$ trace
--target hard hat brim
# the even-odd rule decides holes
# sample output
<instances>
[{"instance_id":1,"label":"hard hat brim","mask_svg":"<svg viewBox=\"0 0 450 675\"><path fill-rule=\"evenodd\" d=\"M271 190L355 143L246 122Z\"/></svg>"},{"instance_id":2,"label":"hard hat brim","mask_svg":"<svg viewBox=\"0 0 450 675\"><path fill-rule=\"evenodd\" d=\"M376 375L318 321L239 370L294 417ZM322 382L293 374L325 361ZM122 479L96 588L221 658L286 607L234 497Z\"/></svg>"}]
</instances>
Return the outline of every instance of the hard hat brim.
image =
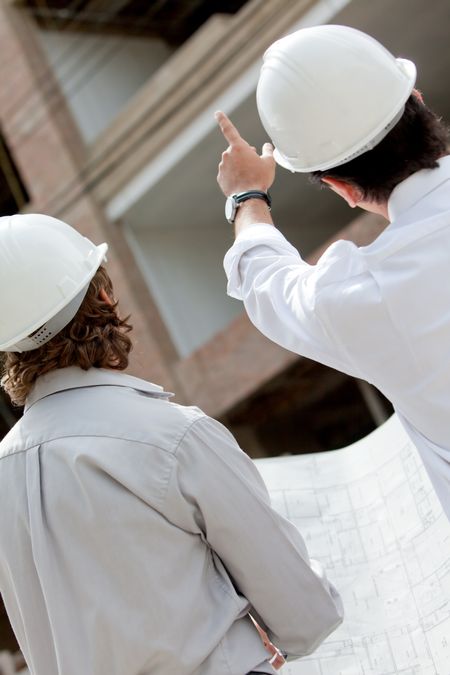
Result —
<instances>
[{"instance_id":1,"label":"hard hat brim","mask_svg":"<svg viewBox=\"0 0 450 675\"><path fill-rule=\"evenodd\" d=\"M277 164L283 168L288 170L294 173L301 172L307 172L309 169L304 170L300 170L293 167L285 157L281 153L277 148L274 148L273 156Z\"/></svg>"}]
</instances>

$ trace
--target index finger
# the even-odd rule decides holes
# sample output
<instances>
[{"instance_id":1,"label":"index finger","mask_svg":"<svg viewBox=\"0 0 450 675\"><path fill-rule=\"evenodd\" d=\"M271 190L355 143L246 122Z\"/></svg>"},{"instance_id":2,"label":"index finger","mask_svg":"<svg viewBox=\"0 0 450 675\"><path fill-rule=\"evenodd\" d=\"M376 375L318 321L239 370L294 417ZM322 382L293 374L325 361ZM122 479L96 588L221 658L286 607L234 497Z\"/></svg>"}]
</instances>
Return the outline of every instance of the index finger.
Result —
<instances>
[{"instance_id":1,"label":"index finger","mask_svg":"<svg viewBox=\"0 0 450 675\"><path fill-rule=\"evenodd\" d=\"M215 112L215 118L218 123L221 130L225 138L231 147L232 146L244 141L237 129L233 124L226 114L221 111Z\"/></svg>"}]
</instances>

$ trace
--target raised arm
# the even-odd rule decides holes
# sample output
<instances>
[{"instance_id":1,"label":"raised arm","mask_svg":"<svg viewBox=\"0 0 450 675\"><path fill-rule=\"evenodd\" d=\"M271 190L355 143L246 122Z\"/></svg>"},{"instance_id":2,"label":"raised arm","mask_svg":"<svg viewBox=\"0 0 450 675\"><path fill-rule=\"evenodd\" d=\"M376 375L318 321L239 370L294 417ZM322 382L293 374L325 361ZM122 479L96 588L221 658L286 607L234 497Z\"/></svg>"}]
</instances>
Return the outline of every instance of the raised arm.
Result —
<instances>
[{"instance_id":1,"label":"raised arm","mask_svg":"<svg viewBox=\"0 0 450 675\"><path fill-rule=\"evenodd\" d=\"M264 143L261 155L241 137L237 129L226 115L219 111L215 116L223 135L229 146L222 154L222 158L218 170L217 180L224 195L228 196L253 189L267 192L273 183L275 175L275 161L273 157L273 149L270 143ZM268 206L262 200L247 200L239 209L235 223L236 235L246 227L256 223L263 223L272 224L272 220Z\"/></svg>"}]
</instances>

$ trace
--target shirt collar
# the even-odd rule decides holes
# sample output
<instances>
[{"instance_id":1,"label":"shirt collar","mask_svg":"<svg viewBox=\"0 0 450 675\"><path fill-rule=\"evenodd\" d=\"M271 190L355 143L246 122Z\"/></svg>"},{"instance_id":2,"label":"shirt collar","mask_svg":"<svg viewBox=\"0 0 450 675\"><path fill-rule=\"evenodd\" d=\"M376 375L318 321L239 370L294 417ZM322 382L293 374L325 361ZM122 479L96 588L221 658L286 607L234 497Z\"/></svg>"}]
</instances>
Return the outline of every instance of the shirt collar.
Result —
<instances>
[{"instance_id":1,"label":"shirt collar","mask_svg":"<svg viewBox=\"0 0 450 675\"><path fill-rule=\"evenodd\" d=\"M86 371L74 366L54 370L38 378L26 401L25 411L42 398L61 391L78 388L100 386L118 386L131 388L149 394L156 398L170 398L172 393L164 391L162 387L116 370L102 369L93 367Z\"/></svg>"},{"instance_id":2,"label":"shirt collar","mask_svg":"<svg viewBox=\"0 0 450 675\"><path fill-rule=\"evenodd\" d=\"M389 219L391 223L397 219L433 191L441 184L450 179L450 156L446 156L438 160L438 167L433 169L426 169L418 171L410 176L394 188L388 201L388 211Z\"/></svg>"}]
</instances>

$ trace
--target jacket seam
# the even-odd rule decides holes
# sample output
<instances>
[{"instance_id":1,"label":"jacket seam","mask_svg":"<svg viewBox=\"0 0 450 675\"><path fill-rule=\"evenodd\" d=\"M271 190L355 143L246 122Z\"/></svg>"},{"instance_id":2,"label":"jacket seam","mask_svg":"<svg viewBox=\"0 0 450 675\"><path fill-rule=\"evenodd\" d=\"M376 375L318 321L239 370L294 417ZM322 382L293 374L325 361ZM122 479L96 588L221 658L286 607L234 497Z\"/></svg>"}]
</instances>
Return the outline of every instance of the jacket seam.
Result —
<instances>
[{"instance_id":1,"label":"jacket seam","mask_svg":"<svg viewBox=\"0 0 450 675\"><path fill-rule=\"evenodd\" d=\"M176 440L173 447L173 451L169 453L173 459L171 468L168 474L165 486L164 494L162 497L162 508L166 500L172 478L173 473L175 465L178 460L178 451L181 444L185 438L187 434L196 423L206 418L202 415L189 423L188 426L181 431L178 440Z\"/></svg>"},{"instance_id":2,"label":"jacket seam","mask_svg":"<svg viewBox=\"0 0 450 675\"><path fill-rule=\"evenodd\" d=\"M183 438L188 429L182 431L182 435L180 441L175 440L175 446L171 446L175 449L173 449L161 446L154 443L133 438L104 434L67 434L41 440L26 447L18 450L11 449L11 450L0 456L0 460L12 455L20 454L28 451L38 446L67 438L105 438L121 441L129 442L156 448L170 455L176 454L177 447ZM197 421L196 419L195 421L190 423L189 428Z\"/></svg>"},{"instance_id":3,"label":"jacket seam","mask_svg":"<svg viewBox=\"0 0 450 675\"><path fill-rule=\"evenodd\" d=\"M187 427L181 431L179 439L175 441L174 446L173 453L175 457L176 457L181 444L184 441L185 437L195 424L206 419L206 415L200 415L197 419L190 421Z\"/></svg>"}]
</instances>

